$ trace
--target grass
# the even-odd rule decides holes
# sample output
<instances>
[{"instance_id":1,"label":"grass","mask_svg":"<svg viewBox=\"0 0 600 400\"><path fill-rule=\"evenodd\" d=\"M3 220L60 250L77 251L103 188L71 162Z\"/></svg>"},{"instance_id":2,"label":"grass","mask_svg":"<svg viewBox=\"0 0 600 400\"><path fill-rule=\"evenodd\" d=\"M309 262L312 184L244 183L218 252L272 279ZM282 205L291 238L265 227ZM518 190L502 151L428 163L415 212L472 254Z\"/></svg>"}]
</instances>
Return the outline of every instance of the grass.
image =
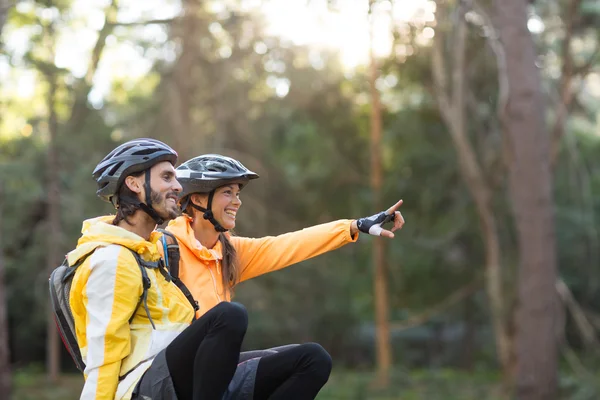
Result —
<instances>
[{"instance_id":1,"label":"grass","mask_svg":"<svg viewBox=\"0 0 600 400\"><path fill-rule=\"evenodd\" d=\"M450 400L478 400L482 399L495 400L494 394L496 390L496 376L481 374L474 376L448 370L437 371L414 371L408 372L396 371L392 377L390 387L384 390L375 388L372 384L375 374L368 372L346 371L335 372L331 377L329 382L317 398L321 400L360 400L364 399L383 400L394 400L398 399L409 400L422 399L435 400L439 399ZM28 369L16 372L14 378L14 387L13 400L78 400L84 379L78 374L64 374L57 385L49 383L41 371Z\"/></svg>"},{"instance_id":2,"label":"grass","mask_svg":"<svg viewBox=\"0 0 600 400\"><path fill-rule=\"evenodd\" d=\"M415 400L419 399L436 400L500 400L500 389L499 380L495 374L483 373L470 374L460 371L442 370L419 370L407 371L397 370L392 374L389 387L385 389L379 389L374 385L375 376L372 372L340 371L333 374L328 384L321 392L318 398L320 400Z\"/></svg>"},{"instance_id":3,"label":"grass","mask_svg":"<svg viewBox=\"0 0 600 400\"><path fill-rule=\"evenodd\" d=\"M13 392L12 399L17 400L75 400L79 399L84 380L82 374L63 374L60 378L57 384L50 383L42 372L35 369L28 369L15 372L13 379Z\"/></svg>"},{"instance_id":4,"label":"grass","mask_svg":"<svg viewBox=\"0 0 600 400\"><path fill-rule=\"evenodd\" d=\"M483 400L501 400L498 373L486 371L469 372L447 369L425 370L410 370L396 369L392 374L389 387L385 389L379 389L373 385L375 376L373 372L363 371L344 371L338 370L333 373L328 383L318 396L318 400ZM78 400L84 380L80 374L64 374L57 385L49 383L41 369L30 369L17 371L14 376L13 400ZM560 379L561 393L559 400L595 400L600 398L600 375L592 377L582 378L563 374Z\"/></svg>"}]
</instances>

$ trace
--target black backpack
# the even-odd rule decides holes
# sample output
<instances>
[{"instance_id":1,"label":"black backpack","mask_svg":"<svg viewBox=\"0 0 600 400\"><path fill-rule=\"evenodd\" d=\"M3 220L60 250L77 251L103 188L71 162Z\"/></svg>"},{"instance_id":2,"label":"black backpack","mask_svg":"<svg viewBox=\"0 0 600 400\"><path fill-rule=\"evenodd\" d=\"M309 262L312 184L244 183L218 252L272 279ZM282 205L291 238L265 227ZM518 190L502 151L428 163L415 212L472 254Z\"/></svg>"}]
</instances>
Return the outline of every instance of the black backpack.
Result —
<instances>
[{"instance_id":1,"label":"black backpack","mask_svg":"<svg viewBox=\"0 0 600 400\"><path fill-rule=\"evenodd\" d=\"M162 240L164 251L165 266L172 280L185 296L190 303L194 308L195 313L200 309L197 301L193 297L189 290L179 278L179 270L180 252L178 242L175 236L171 233L163 229L159 229L157 230L163 234Z\"/></svg>"},{"instance_id":2,"label":"black backpack","mask_svg":"<svg viewBox=\"0 0 600 400\"><path fill-rule=\"evenodd\" d=\"M73 316L69 301L70 292L73 278L78 267L82 265L88 257L92 255L93 251L80 259L73 266L69 266L66 257L63 263L52 272L49 281L49 285L51 305L55 321L62 340L74 361L78 369L83 372L85 367L76 338L76 334ZM150 314L147 305L147 293L151 285L151 281L147 273L146 268L152 269L157 268L161 269L161 262L151 262L143 260L137 253L129 249L135 258L140 268L142 276L143 292L133 313L129 320L131 322L138 308L143 302L149 319L154 329L156 328Z\"/></svg>"}]
</instances>

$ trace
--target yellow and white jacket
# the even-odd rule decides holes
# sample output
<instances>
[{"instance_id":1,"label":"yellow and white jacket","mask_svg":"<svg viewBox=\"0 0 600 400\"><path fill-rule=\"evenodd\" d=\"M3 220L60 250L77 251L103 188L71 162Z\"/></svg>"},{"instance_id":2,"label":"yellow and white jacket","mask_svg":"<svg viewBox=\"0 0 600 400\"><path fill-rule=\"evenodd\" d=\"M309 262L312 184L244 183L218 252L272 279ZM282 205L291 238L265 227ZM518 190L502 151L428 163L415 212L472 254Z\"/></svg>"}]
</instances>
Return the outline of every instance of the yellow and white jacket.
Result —
<instances>
[{"instance_id":1,"label":"yellow and white jacket","mask_svg":"<svg viewBox=\"0 0 600 400\"><path fill-rule=\"evenodd\" d=\"M111 224L112 215L84 221L82 229L82 235L75 250L68 254L69 265L73 265L84 256L93 252L77 270L73 280L70 299L76 330L77 339L86 368L84 372L85 383L80 399L114 400L130 399L134 387L151 364L155 356L192 322L194 314L193 308L182 293L172 282L168 282L157 269L146 269L152 284L148 291L147 305L156 328L153 329L143 304L136 308L143 291L141 271L130 249L139 254L146 261L157 261L160 257L157 245L161 233L153 233L148 241L129 231ZM133 320L129 323L130 318L135 313Z\"/></svg>"}]
</instances>

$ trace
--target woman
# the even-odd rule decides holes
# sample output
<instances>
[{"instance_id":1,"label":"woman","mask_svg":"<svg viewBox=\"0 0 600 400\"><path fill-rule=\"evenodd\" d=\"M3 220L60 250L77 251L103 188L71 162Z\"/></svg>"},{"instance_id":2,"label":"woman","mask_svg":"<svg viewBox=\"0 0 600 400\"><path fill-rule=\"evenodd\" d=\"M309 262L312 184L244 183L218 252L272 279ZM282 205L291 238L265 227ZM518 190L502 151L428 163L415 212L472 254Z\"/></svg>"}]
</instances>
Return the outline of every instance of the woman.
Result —
<instances>
[{"instance_id":1,"label":"woman","mask_svg":"<svg viewBox=\"0 0 600 400\"><path fill-rule=\"evenodd\" d=\"M201 316L219 303L231 300L233 287L238 283L285 267L338 248L346 244L357 240L359 231L369 234L393 238L393 231L401 228L404 223L402 215L396 209L402 204L401 200L387 211L360 220L340 220L273 237L267 237L255 239L233 236L228 233L235 225L236 215L242 203L239 196L242 188L251 180L259 176L245 167L238 161L221 155L210 154L197 157L187 161L177 168L177 178L183 188L180 202L184 215L170 222L166 229L178 239L180 250L180 260L179 277L194 297L200 307L196 316ZM264 357L260 360L256 374L254 393L255 398L313 399L328 379L331 367L331 358L321 346L313 343L302 345ZM393 220L394 225L390 232L380 225Z\"/></svg>"}]
</instances>

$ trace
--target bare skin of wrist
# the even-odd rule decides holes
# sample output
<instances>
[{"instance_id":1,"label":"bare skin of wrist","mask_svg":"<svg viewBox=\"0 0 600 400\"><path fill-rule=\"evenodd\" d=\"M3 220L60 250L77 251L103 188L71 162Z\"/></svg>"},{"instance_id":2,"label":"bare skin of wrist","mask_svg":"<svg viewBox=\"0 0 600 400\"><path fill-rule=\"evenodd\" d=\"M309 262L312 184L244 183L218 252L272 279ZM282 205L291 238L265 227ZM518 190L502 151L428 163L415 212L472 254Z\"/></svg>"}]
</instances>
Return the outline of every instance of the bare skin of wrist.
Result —
<instances>
[{"instance_id":1,"label":"bare skin of wrist","mask_svg":"<svg viewBox=\"0 0 600 400\"><path fill-rule=\"evenodd\" d=\"M351 222L350 229L350 233L351 237L354 237L359 232L356 219Z\"/></svg>"}]
</instances>

